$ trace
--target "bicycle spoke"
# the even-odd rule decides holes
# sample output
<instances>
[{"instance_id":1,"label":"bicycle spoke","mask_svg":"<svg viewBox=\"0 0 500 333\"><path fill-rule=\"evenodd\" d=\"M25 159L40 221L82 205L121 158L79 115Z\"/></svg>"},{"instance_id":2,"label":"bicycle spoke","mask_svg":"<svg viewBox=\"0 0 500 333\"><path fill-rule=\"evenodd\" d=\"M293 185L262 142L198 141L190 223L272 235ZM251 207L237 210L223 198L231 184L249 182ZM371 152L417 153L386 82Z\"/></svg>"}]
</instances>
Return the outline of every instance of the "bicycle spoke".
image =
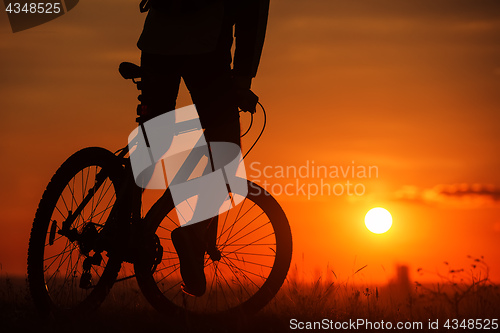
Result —
<instances>
[{"instance_id":1,"label":"bicycle spoke","mask_svg":"<svg viewBox=\"0 0 500 333\"><path fill-rule=\"evenodd\" d=\"M231 265L227 265L226 263L221 263L226 265L230 270L235 278L237 279L239 287L240 286L246 292L249 297L251 296L250 292L247 290L245 286L241 281L236 273L236 272ZM224 257L223 259L225 259Z\"/></svg>"},{"instance_id":2,"label":"bicycle spoke","mask_svg":"<svg viewBox=\"0 0 500 333\"><path fill-rule=\"evenodd\" d=\"M182 281L181 281L177 282L177 283L173 285L169 288L167 290L163 291L163 294L166 294L167 293L174 288L182 283ZM161 281L164 279L160 280Z\"/></svg>"},{"instance_id":3,"label":"bicycle spoke","mask_svg":"<svg viewBox=\"0 0 500 333\"><path fill-rule=\"evenodd\" d=\"M116 200L116 190L121 181L122 166L113 154L101 148L85 148L68 158L53 176L39 204L31 232L28 254L28 279L33 298L38 308L43 311L56 311L90 310L101 302L115 279L120 267L118 258L112 260L112 266L108 269L109 258L94 247L96 236L102 231ZM86 258L97 258L96 255L102 255L98 264L89 265L88 270L82 269ZM70 226L65 225L72 214L73 221ZM99 173L103 178L98 183L96 179ZM90 229L85 226L89 223L93 223ZM96 297L89 298L90 294ZM109 274L103 273L109 270Z\"/></svg>"},{"instance_id":4,"label":"bicycle spoke","mask_svg":"<svg viewBox=\"0 0 500 333\"><path fill-rule=\"evenodd\" d=\"M64 253L60 258L59 262L59 266L57 267L56 272L59 271L59 270L63 263L67 260L68 256L70 256L72 251L73 251L73 248L72 248L68 251L64 251ZM50 266L57 261L58 258L59 260L59 255L50 265L49 267L44 270L45 271L47 271ZM67 240L67 244L65 248L66 249L70 246L72 246L72 243ZM68 253L69 251L69 255L63 260L65 252L66 253Z\"/></svg>"},{"instance_id":5,"label":"bicycle spoke","mask_svg":"<svg viewBox=\"0 0 500 333\"><path fill-rule=\"evenodd\" d=\"M109 191L113 184L111 183L113 182L109 182L109 184L106 189L106 191L104 191L104 187L102 187L106 184L107 180L106 179L102 185L101 184L100 192L101 192L98 198L96 206L92 212L93 214L98 205L99 206L101 202ZM114 192L113 195L112 199L114 198L115 194ZM94 199L94 196L93 197Z\"/></svg>"},{"instance_id":6,"label":"bicycle spoke","mask_svg":"<svg viewBox=\"0 0 500 333\"><path fill-rule=\"evenodd\" d=\"M156 281L157 284L164 280L177 271L180 267L177 267L177 268L169 273L165 276L164 276L160 279ZM158 270L155 272L161 271L161 270L162 269Z\"/></svg>"},{"instance_id":7,"label":"bicycle spoke","mask_svg":"<svg viewBox=\"0 0 500 333\"><path fill-rule=\"evenodd\" d=\"M259 230L269 224L270 224L270 221L267 222L263 225L258 227L244 235L234 241L238 241L244 238L250 234L258 230ZM239 233L244 229L240 229L237 234ZM226 240L226 242L230 241L228 240L230 239ZM232 236L236 236L236 234L234 235Z\"/></svg>"},{"instance_id":8,"label":"bicycle spoke","mask_svg":"<svg viewBox=\"0 0 500 333\"><path fill-rule=\"evenodd\" d=\"M169 257L165 258L165 257L162 259L176 259L177 257L177 252L168 250L163 250L163 253L173 254L176 256L172 257Z\"/></svg>"},{"instance_id":9,"label":"bicycle spoke","mask_svg":"<svg viewBox=\"0 0 500 333\"><path fill-rule=\"evenodd\" d=\"M264 212L261 212L258 216L248 222L246 225L236 232L237 233L230 236L232 237L228 237L226 238L226 242L227 242L231 239L235 237L236 237L236 235L243 231L245 229L250 225L254 223L258 218L264 214Z\"/></svg>"},{"instance_id":10,"label":"bicycle spoke","mask_svg":"<svg viewBox=\"0 0 500 333\"><path fill-rule=\"evenodd\" d=\"M98 214L93 214L94 217L100 216L98 220L95 222L94 223L96 224L103 225L102 222L103 217L106 216L106 219L109 218L109 215L106 215L106 212L111 212L112 207L113 208L115 201L115 194L113 194L112 198L110 198L108 203L106 207L102 210L97 213ZM106 222L105 220L104 223Z\"/></svg>"},{"instance_id":11,"label":"bicycle spoke","mask_svg":"<svg viewBox=\"0 0 500 333\"><path fill-rule=\"evenodd\" d=\"M170 234L178 225L186 222L197 209L192 196L186 199L168 212L156 229L156 236L163 248L162 264L153 274L155 284L151 286L150 278L140 284L147 298L157 307L165 309L176 309L185 310L189 313L213 315L229 313L234 309L251 312L265 305L269 300L265 293L258 292L266 284L269 292L274 296L286 276L286 270L275 266L278 261L282 265L288 261L290 255L287 250L286 230L287 221L280 208L274 200L265 195L249 191L248 195L237 198L240 194L230 193L230 199L239 203L220 213L217 217L216 230L207 227L209 237L207 247L211 255L205 252L204 269L206 281L206 291L201 297L187 297L179 287L182 281L177 253L174 249ZM281 235L278 242L276 226L286 226L280 230ZM277 251L278 247L285 249ZM217 259L219 251L221 258Z\"/></svg>"},{"instance_id":12,"label":"bicycle spoke","mask_svg":"<svg viewBox=\"0 0 500 333\"><path fill-rule=\"evenodd\" d=\"M231 286L227 280L222 272L221 271L220 275L223 279L226 284L233 295L234 298L237 299L239 299L238 298L236 294ZM225 300L226 301L226 305L229 306L229 302L228 302L222 287L221 288L222 292ZM215 267L215 269L220 271L220 269L217 264Z\"/></svg>"},{"instance_id":13,"label":"bicycle spoke","mask_svg":"<svg viewBox=\"0 0 500 333\"><path fill-rule=\"evenodd\" d=\"M225 217L223 225L222 224L221 231L222 231L218 237L217 236L217 241L221 240L220 239L225 233L224 229L229 216L228 211L225 215ZM244 201L245 203L246 197L240 207L236 216L235 223L237 220L237 218L243 207L243 205ZM234 223L231 225L234 226Z\"/></svg>"},{"instance_id":14,"label":"bicycle spoke","mask_svg":"<svg viewBox=\"0 0 500 333\"><path fill-rule=\"evenodd\" d=\"M174 299L178 297L179 295L183 295L182 289L180 287L172 298ZM182 283L182 281L180 281L174 285L166 291L165 290L164 294L168 291L172 290L175 287Z\"/></svg>"},{"instance_id":15,"label":"bicycle spoke","mask_svg":"<svg viewBox=\"0 0 500 333\"><path fill-rule=\"evenodd\" d=\"M253 262L254 261L251 261L240 259L236 257L237 258L229 258L229 257L225 255L224 257L229 259L238 261L242 262L246 264L250 264L262 267L266 267L267 268L272 269L272 266L267 265Z\"/></svg>"},{"instance_id":16,"label":"bicycle spoke","mask_svg":"<svg viewBox=\"0 0 500 333\"><path fill-rule=\"evenodd\" d=\"M172 264L168 266L164 267L160 269L156 269L155 273L156 272L159 272L166 269L170 269L168 268L179 266L179 263L176 263Z\"/></svg>"},{"instance_id":17,"label":"bicycle spoke","mask_svg":"<svg viewBox=\"0 0 500 333\"><path fill-rule=\"evenodd\" d=\"M224 260L223 264L234 267L236 269L241 272L244 277L258 288L260 288L256 283L245 274L246 273L257 276L258 277L262 279L262 276L261 276L257 274L241 268L236 266L229 258L225 257L224 256ZM229 263L229 264L225 261L227 260Z\"/></svg>"},{"instance_id":18,"label":"bicycle spoke","mask_svg":"<svg viewBox=\"0 0 500 333\"><path fill-rule=\"evenodd\" d=\"M210 295L212 294L213 290L213 286L215 282L216 279L215 278L211 280L213 281L211 282L209 290L210 290L206 301L206 306L208 309L208 303L210 299Z\"/></svg>"},{"instance_id":19,"label":"bicycle spoke","mask_svg":"<svg viewBox=\"0 0 500 333\"><path fill-rule=\"evenodd\" d=\"M169 232L170 232L174 229L170 229L160 225L159 228Z\"/></svg>"},{"instance_id":20,"label":"bicycle spoke","mask_svg":"<svg viewBox=\"0 0 500 333\"><path fill-rule=\"evenodd\" d=\"M235 218L235 220L228 229L224 230L223 228L219 238L219 239L227 232L229 232L228 238L227 236L226 239L229 238L232 231L237 222L241 219L239 214L240 214L244 204L245 201L246 203L246 198L245 198L239 209ZM252 205L242 216L242 217L246 215L246 213L248 213L253 206ZM255 207L255 204L254 205Z\"/></svg>"},{"instance_id":21,"label":"bicycle spoke","mask_svg":"<svg viewBox=\"0 0 500 333\"><path fill-rule=\"evenodd\" d=\"M273 235L274 235L274 232L273 232L258 239L248 244L243 245L239 248L231 251L229 252L224 252L227 254L234 253L240 250L249 246L263 245L265 244L254 244L257 242ZM224 246L226 247L229 246L235 246L232 244L228 244ZM268 244L271 245L277 245L274 243L272 244ZM271 255L269 256L273 256L275 255ZM267 243L266 245L268 245Z\"/></svg>"},{"instance_id":22,"label":"bicycle spoke","mask_svg":"<svg viewBox=\"0 0 500 333\"><path fill-rule=\"evenodd\" d=\"M54 255L47 258L44 258L44 261L46 261L64 254L70 251L71 250L68 250L64 249L63 251L59 253ZM46 268L50 268L50 267L55 261L56 260L52 261L52 263ZM56 259L57 261L57 258Z\"/></svg>"}]
</instances>

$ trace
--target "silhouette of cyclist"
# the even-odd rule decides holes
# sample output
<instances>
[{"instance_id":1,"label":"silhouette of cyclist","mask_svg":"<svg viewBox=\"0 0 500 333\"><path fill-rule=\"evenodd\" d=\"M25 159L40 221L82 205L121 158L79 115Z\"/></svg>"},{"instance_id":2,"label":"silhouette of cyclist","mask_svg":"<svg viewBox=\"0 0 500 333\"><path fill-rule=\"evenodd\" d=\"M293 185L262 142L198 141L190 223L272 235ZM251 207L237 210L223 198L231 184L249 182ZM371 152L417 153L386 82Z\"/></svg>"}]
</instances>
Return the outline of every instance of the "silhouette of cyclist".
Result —
<instances>
[{"instance_id":1,"label":"silhouette of cyclist","mask_svg":"<svg viewBox=\"0 0 500 333\"><path fill-rule=\"evenodd\" d=\"M240 146L239 108L246 111L255 111L258 98L250 91L252 80L256 75L265 37L270 0L143 0L141 6L149 10L142 33L137 44L142 52L141 58L142 78L142 101L147 107L146 120L175 109L180 83L182 77L197 109L206 140L210 142L218 141L235 143ZM195 296L203 295L206 288L206 280L204 272L205 234L210 220L186 226L177 228L172 231L171 238L180 260L180 271L184 283L182 288L185 293ZM235 42L234 58L231 50Z\"/></svg>"}]
</instances>

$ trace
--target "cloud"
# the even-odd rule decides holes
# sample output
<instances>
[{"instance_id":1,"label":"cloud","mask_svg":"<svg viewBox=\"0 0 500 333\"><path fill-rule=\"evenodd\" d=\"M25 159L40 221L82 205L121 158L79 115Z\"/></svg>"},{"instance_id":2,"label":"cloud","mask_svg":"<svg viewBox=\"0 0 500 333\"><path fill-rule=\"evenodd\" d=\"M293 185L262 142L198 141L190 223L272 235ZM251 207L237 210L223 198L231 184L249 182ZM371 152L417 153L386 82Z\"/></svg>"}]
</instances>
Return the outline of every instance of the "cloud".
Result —
<instances>
[{"instance_id":1,"label":"cloud","mask_svg":"<svg viewBox=\"0 0 500 333\"><path fill-rule=\"evenodd\" d=\"M500 189L490 184L471 184L463 183L461 184L441 184L437 185L432 188L422 189L415 186L405 186L394 193L396 200L408 201L427 204L453 206L461 208L467 208L488 207L500 204Z\"/></svg>"}]
</instances>

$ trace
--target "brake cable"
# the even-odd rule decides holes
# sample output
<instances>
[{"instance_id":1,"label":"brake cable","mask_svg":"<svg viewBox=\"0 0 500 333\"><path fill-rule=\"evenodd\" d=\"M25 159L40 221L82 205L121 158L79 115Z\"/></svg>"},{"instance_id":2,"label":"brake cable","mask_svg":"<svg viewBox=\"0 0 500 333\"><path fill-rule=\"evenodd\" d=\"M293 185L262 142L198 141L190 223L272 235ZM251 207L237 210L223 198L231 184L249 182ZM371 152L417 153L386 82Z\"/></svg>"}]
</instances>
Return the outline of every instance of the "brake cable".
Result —
<instances>
[{"instance_id":1,"label":"brake cable","mask_svg":"<svg viewBox=\"0 0 500 333\"><path fill-rule=\"evenodd\" d=\"M261 137L265 129L267 121L267 118L265 109L261 103L259 102L256 103L260 106L261 110L262 109L264 117L264 121L260 133L253 144L245 154L243 157L243 160L255 146ZM245 133L244 135L246 135L249 131L253 123L253 113L251 123L249 128Z\"/></svg>"}]
</instances>

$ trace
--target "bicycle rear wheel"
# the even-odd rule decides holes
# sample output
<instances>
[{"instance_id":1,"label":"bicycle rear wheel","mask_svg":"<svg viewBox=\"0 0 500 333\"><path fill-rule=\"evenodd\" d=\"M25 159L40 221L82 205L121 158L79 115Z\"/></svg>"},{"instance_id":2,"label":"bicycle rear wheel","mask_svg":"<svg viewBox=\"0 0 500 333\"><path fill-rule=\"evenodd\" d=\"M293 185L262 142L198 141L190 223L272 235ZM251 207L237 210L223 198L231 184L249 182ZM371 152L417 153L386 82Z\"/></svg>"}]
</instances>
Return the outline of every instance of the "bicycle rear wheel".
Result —
<instances>
[{"instance_id":1,"label":"bicycle rear wheel","mask_svg":"<svg viewBox=\"0 0 500 333\"><path fill-rule=\"evenodd\" d=\"M205 254L205 273L207 281L207 289L204 295L200 297L186 296L181 290L181 279L178 258L169 234L189 217L178 215L172 203L166 210L168 212L156 231L156 239L160 242L163 253L160 263L152 269L146 258L144 263L138 262L135 267L138 283L147 300L159 311L172 316L185 315L210 319L227 319L255 313L267 304L276 294L285 280L290 265L292 250L292 238L288 221L282 209L273 197L257 184L248 182L248 193L244 199L237 193L231 193L232 199L243 199L238 205L218 216L217 249L221 256ZM193 207L193 197L180 204L186 207Z\"/></svg>"},{"instance_id":2,"label":"bicycle rear wheel","mask_svg":"<svg viewBox=\"0 0 500 333\"><path fill-rule=\"evenodd\" d=\"M108 258L104 252L97 256L93 249L95 241L107 220L116 199L116 193L119 187L122 168L114 154L102 148L91 147L80 150L65 161L53 176L44 193L38 207L31 231L28 253L28 281L31 294L37 308L43 314L80 314L95 309L104 299L112 285L120 268L121 262L113 258ZM61 232L64 222L76 211L86 196L89 201L67 230L72 230L63 236ZM84 270L83 266L86 259L93 261L90 269ZM96 183L103 181L102 185L91 195Z\"/></svg>"}]
</instances>

